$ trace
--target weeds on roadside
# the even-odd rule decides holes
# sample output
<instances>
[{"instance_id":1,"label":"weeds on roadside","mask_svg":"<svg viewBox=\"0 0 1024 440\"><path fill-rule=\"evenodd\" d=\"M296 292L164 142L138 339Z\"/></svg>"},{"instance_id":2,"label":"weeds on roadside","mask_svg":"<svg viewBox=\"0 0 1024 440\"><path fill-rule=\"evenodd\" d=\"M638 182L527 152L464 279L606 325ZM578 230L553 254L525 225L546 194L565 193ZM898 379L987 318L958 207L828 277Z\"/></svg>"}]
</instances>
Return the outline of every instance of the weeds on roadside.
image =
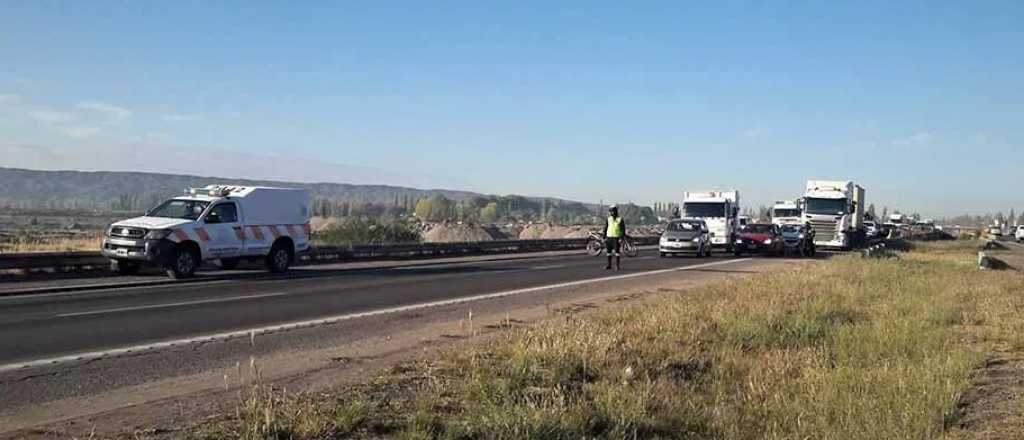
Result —
<instances>
[{"instance_id":1,"label":"weeds on roadside","mask_svg":"<svg viewBox=\"0 0 1024 440\"><path fill-rule=\"evenodd\" d=\"M72 238L60 238L38 239L27 236L18 236L6 241L0 241L0 252L7 253L50 252L81 251L99 251L101 244L101 237L97 236L80 237Z\"/></svg>"},{"instance_id":2,"label":"weeds on roadside","mask_svg":"<svg viewBox=\"0 0 1024 440\"><path fill-rule=\"evenodd\" d=\"M1022 345L1018 332L1024 322L1015 311L1024 307L1021 274L982 272L964 263L974 258L967 246L954 244L931 244L897 262L841 257L800 270L720 283L669 297L657 304L610 310L582 320L571 316L531 328L517 328L483 346L436 360L397 367L359 389L357 398L341 400L351 389L329 396L284 397L261 392L244 401L229 437L251 439L385 437L416 439L624 438L833 439L914 439L939 437L955 418L955 403L993 343Z\"/></svg>"}]
</instances>

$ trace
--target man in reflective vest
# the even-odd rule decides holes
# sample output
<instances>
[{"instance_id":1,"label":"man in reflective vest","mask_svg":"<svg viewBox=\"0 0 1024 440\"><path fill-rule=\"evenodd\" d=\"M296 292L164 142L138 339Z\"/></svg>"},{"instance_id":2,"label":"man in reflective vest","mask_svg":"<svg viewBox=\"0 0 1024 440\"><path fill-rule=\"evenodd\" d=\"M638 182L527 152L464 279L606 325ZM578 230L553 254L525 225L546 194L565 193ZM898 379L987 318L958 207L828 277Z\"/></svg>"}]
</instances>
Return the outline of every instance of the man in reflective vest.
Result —
<instances>
[{"instance_id":1,"label":"man in reflective vest","mask_svg":"<svg viewBox=\"0 0 1024 440\"><path fill-rule=\"evenodd\" d=\"M609 208L609 215L605 223L604 232L607 260L606 270L612 269L612 260L614 255L616 271L621 269L621 241L625 235L626 227L624 220L619 216L618 207L614 205Z\"/></svg>"}]
</instances>

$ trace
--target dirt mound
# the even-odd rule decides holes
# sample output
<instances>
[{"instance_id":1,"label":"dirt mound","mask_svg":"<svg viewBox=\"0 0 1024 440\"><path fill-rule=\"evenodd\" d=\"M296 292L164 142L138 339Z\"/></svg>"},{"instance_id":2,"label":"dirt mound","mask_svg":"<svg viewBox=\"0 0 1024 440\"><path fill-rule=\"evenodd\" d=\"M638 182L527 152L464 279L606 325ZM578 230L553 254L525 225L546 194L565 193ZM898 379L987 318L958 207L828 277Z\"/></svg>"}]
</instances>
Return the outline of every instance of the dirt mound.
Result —
<instances>
[{"instance_id":1,"label":"dirt mound","mask_svg":"<svg viewBox=\"0 0 1024 440\"><path fill-rule=\"evenodd\" d=\"M519 234L517 238L526 240L531 239L539 239L548 226L544 225L536 224L531 224L522 229Z\"/></svg>"},{"instance_id":2,"label":"dirt mound","mask_svg":"<svg viewBox=\"0 0 1024 440\"><path fill-rule=\"evenodd\" d=\"M570 227L560 226L553 226L543 233L541 237L543 239L562 239L581 238L585 238L589 235L590 228L577 226Z\"/></svg>"},{"instance_id":3,"label":"dirt mound","mask_svg":"<svg viewBox=\"0 0 1024 440\"><path fill-rule=\"evenodd\" d=\"M519 235L519 239L556 239L579 238L586 238L592 227L582 226L565 226L542 224L534 224L528 226L521 231Z\"/></svg>"},{"instance_id":4,"label":"dirt mound","mask_svg":"<svg viewBox=\"0 0 1024 440\"><path fill-rule=\"evenodd\" d=\"M478 225L466 224L441 224L435 226L423 234L423 241L441 243L466 242L491 241L495 239L488 230Z\"/></svg>"},{"instance_id":5,"label":"dirt mound","mask_svg":"<svg viewBox=\"0 0 1024 440\"><path fill-rule=\"evenodd\" d=\"M341 219L333 217L321 217L317 216L310 219L310 224L311 230L315 232L319 232L323 231L327 229L333 225L341 222Z\"/></svg>"},{"instance_id":6,"label":"dirt mound","mask_svg":"<svg viewBox=\"0 0 1024 440\"><path fill-rule=\"evenodd\" d=\"M482 228L495 240L507 240L512 239L509 234L508 234L499 227L494 225L482 226ZM514 235L518 237L518 234Z\"/></svg>"}]
</instances>

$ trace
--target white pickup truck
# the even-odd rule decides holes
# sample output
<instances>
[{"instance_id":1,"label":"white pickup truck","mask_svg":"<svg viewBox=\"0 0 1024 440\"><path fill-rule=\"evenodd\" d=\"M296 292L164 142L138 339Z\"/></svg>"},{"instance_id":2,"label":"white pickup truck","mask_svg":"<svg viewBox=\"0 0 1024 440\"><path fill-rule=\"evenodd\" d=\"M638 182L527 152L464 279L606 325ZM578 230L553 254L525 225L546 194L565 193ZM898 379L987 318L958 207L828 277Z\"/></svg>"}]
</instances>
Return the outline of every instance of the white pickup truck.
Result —
<instances>
[{"instance_id":1,"label":"white pickup truck","mask_svg":"<svg viewBox=\"0 0 1024 440\"><path fill-rule=\"evenodd\" d=\"M108 227L102 243L101 253L111 260L113 268L123 274L136 273L144 263L162 267L171 278L188 278L204 261L219 260L221 268L235 268L241 259L262 259L271 272L285 272L294 260L296 254L308 250L310 243L310 195L306 190L277 188L211 185L206 187L188 189L183 196L169 199L140 217L119 221Z\"/></svg>"},{"instance_id":2,"label":"white pickup truck","mask_svg":"<svg viewBox=\"0 0 1024 440\"><path fill-rule=\"evenodd\" d=\"M1015 234L1015 239L1019 242L1024 243L1024 225L1020 225L1016 227Z\"/></svg>"}]
</instances>

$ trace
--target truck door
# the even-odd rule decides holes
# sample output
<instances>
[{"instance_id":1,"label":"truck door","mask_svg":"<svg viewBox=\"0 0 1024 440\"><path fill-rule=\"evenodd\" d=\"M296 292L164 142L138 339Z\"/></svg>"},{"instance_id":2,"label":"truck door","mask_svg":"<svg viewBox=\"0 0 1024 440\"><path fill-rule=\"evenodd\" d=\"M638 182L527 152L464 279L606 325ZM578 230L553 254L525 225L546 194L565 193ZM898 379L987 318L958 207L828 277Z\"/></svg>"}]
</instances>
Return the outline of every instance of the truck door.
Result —
<instances>
[{"instance_id":1,"label":"truck door","mask_svg":"<svg viewBox=\"0 0 1024 440\"><path fill-rule=\"evenodd\" d=\"M245 236L239 218L238 208L235 202L228 201L219 203L212 208L206 216L202 227L206 232L206 247L209 254L208 258L235 258L241 255L244 246ZM200 233L200 239L204 238Z\"/></svg>"}]
</instances>

